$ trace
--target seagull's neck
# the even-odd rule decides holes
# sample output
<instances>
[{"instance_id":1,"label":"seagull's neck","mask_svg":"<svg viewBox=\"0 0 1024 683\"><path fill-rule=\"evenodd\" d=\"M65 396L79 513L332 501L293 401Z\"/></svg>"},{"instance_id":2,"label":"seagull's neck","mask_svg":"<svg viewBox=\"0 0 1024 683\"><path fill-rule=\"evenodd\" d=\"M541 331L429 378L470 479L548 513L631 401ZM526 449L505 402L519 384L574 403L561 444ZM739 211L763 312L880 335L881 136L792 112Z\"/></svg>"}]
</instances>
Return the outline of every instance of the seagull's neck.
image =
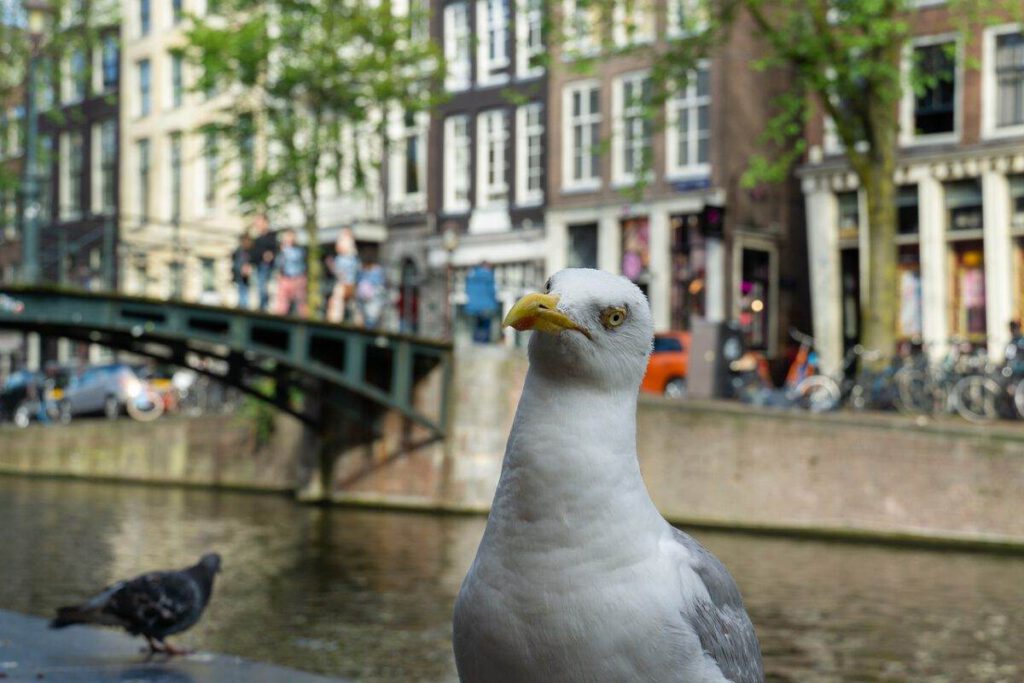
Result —
<instances>
[{"instance_id":1,"label":"seagull's neck","mask_svg":"<svg viewBox=\"0 0 1024 683\"><path fill-rule=\"evenodd\" d=\"M528 373L506 450L503 468L489 522L489 532L513 536L529 536L529 547L556 546L586 538L593 542L616 544L650 541L646 537L660 526L651 522L661 519L644 486L636 455L636 390L607 391L596 387L561 382L532 370Z\"/></svg>"}]
</instances>

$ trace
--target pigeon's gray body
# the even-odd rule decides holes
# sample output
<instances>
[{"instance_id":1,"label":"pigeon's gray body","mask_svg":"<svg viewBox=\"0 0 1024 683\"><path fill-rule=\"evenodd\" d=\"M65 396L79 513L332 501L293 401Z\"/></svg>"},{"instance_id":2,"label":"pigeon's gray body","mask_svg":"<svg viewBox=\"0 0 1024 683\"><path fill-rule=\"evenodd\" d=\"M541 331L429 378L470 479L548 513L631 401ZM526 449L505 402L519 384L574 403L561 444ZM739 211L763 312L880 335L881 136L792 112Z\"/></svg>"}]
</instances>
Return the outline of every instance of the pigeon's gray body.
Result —
<instances>
[{"instance_id":1,"label":"pigeon's gray body","mask_svg":"<svg viewBox=\"0 0 1024 683\"><path fill-rule=\"evenodd\" d=\"M179 571L153 572L113 584L80 605L59 608L57 616L50 625L55 629L77 624L92 624L121 627L133 635L140 635L160 641L167 637L187 630L199 621L212 595L214 577L220 566L219 556L212 554L204 557L195 565Z\"/></svg>"}]
</instances>

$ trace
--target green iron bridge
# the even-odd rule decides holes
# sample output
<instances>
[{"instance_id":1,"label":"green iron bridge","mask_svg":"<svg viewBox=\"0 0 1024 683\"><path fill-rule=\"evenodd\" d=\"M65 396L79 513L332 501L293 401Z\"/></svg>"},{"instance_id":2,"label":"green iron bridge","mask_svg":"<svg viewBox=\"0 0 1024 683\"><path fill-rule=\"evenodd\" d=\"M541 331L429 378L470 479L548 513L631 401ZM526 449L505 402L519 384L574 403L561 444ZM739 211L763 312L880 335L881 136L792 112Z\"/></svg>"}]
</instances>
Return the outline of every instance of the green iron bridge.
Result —
<instances>
[{"instance_id":1,"label":"green iron bridge","mask_svg":"<svg viewBox=\"0 0 1024 683\"><path fill-rule=\"evenodd\" d=\"M71 339L126 351L196 370L271 404L302 421L315 432L324 433L336 430L338 421L370 430L380 414L394 410L427 431L428 440L444 438L448 414L448 394L452 370L452 346L448 342L236 309L101 293L39 287L3 286L0 291L19 305L0 306L0 328ZM422 400L415 400L416 389L429 375L432 388Z\"/></svg>"}]
</instances>

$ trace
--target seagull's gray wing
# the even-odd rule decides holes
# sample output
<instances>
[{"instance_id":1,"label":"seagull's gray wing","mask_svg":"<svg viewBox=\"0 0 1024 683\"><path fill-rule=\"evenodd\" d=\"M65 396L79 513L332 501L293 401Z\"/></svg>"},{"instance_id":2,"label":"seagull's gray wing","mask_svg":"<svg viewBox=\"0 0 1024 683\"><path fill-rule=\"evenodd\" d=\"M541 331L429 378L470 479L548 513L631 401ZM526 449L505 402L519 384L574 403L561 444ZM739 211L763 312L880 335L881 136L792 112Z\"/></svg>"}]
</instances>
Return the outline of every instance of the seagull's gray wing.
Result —
<instances>
[{"instance_id":1,"label":"seagull's gray wing","mask_svg":"<svg viewBox=\"0 0 1024 683\"><path fill-rule=\"evenodd\" d=\"M706 586L711 602L701 600L696 602L693 609L682 614L696 632L705 652L715 660L724 676L734 683L764 683L764 675L760 649L753 625L744 607L740 593L731 575L720 561L697 541L682 531L673 528L675 540L687 549L691 558L691 566Z\"/></svg>"}]
</instances>

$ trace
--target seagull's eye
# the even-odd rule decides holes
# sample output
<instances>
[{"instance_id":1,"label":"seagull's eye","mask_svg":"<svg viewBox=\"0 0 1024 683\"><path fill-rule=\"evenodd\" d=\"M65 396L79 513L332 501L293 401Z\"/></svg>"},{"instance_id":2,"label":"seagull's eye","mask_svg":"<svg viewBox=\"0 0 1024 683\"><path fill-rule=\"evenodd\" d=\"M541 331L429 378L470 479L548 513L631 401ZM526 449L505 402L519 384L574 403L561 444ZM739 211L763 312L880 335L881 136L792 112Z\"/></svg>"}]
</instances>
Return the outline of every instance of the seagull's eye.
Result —
<instances>
[{"instance_id":1,"label":"seagull's eye","mask_svg":"<svg viewBox=\"0 0 1024 683\"><path fill-rule=\"evenodd\" d=\"M620 307L610 307L603 310L601 314L601 321L603 326L607 329L613 329L622 325L626 320L628 313L627 309Z\"/></svg>"},{"instance_id":2,"label":"seagull's eye","mask_svg":"<svg viewBox=\"0 0 1024 683\"><path fill-rule=\"evenodd\" d=\"M544 289L546 293L550 293L551 285L551 280L550 278L546 281Z\"/></svg>"}]
</instances>

